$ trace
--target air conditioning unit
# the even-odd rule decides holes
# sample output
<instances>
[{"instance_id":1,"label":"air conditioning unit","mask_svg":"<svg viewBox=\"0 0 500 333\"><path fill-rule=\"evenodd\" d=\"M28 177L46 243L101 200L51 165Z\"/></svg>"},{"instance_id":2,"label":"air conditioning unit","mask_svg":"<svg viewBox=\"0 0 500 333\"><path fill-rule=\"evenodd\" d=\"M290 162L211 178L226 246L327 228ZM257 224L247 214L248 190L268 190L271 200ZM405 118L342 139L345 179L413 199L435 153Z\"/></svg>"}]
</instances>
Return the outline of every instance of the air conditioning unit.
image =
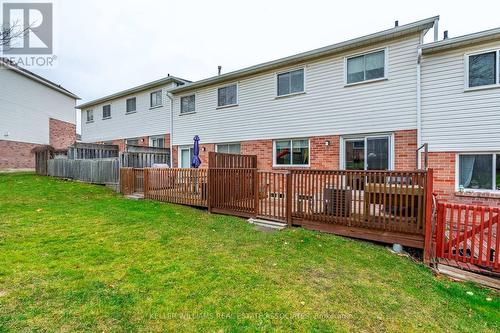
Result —
<instances>
[{"instance_id":1,"label":"air conditioning unit","mask_svg":"<svg viewBox=\"0 0 500 333\"><path fill-rule=\"evenodd\" d=\"M342 217L350 217L351 208L350 210L352 200L351 195L351 189L349 188L342 189L336 188L330 188L326 187L324 190L324 204L325 214L330 215Z\"/></svg>"}]
</instances>

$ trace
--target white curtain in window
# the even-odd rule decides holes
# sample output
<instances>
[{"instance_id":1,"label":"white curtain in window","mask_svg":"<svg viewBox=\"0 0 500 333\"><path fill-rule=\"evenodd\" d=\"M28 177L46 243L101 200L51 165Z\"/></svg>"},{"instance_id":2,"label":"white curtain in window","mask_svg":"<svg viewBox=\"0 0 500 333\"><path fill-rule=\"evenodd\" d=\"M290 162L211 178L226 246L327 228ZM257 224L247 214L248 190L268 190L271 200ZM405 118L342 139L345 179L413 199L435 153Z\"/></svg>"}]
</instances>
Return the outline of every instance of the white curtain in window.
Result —
<instances>
[{"instance_id":1,"label":"white curtain in window","mask_svg":"<svg viewBox=\"0 0 500 333\"><path fill-rule=\"evenodd\" d=\"M459 163L460 179L460 183L464 188L468 188L470 186L473 174L475 161L475 155L462 155L461 154Z\"/></svg>"}]
</instances>

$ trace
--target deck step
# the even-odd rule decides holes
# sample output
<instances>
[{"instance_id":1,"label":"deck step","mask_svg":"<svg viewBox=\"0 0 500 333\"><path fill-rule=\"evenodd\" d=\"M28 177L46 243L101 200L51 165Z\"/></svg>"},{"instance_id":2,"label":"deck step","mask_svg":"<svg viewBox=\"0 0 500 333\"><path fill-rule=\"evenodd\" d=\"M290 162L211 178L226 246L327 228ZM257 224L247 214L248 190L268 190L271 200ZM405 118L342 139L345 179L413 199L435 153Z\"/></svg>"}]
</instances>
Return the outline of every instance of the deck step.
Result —
<instances>
[{"instance_id":1,"label":"deck step","mask_svg":"<svg viewBox=\"0 0 500 333\"><path fill-rule=\"evenodd\" d=\"M130 195L126 195L125 197L132 200L143 200L144 198L144 194L142 193L136 193L138 192L131 194Z\"/></svg>"},{"instance_id":2,"label":"deck step","mask_svg":"<svg viewBox=\"0 0 500 333\"><path fill-rule=\"evenodd\" d=\"M262 227L279 230L281 230L287 227L287 224L285 223L267 220L251 218L247 220L247 221L252 224Z\"/></svg>"}]
</instances>

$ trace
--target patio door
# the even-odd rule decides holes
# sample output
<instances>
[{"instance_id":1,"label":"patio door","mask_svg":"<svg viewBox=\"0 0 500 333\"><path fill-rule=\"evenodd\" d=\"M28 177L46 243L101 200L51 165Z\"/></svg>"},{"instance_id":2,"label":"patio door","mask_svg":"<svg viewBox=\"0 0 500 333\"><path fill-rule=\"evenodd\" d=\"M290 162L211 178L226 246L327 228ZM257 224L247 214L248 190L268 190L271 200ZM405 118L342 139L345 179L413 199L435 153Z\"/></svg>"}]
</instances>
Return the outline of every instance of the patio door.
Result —
<instances>
[{"instance_id":1,"label":"patio door","mask_svg":"<svg viewBox=\"0 0 500 333\"><path fill-rule=\"evenodd\" d=\"M191 166L191 162L193 158L194 154L193 149L192 147L184 147L179 149L179 167L182 168L190 168Z\"/></svg>"},{"instance_id":2,"label":"patio door","mask_svg":"<svg viewBox=\"0 0 500 333\"><path fill-rule=\"evenodd\" d=\"M344 154L343 158L344 162L344 168L348 170L386 170L391 169L391 136L386 135L382 136L370 136L355 138L344 139Z\"/></svg>"}]
</instances>

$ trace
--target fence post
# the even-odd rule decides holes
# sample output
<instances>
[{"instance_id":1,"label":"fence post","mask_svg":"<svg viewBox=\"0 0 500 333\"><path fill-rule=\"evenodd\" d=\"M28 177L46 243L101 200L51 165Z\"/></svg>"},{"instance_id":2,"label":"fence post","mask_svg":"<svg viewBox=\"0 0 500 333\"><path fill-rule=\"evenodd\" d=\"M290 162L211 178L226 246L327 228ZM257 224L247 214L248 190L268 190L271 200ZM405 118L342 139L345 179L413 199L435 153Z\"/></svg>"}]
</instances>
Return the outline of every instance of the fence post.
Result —
<instances>
[{"instance_id":1,"label":"fence post","mask_svg":"<svg viewBox=\"0 0 500 333\"><path fill-rule=\"evenodd\" d=\"M293 172L289 171L286 174L286 187L285 191L286 199L286 220L289 227L293 226L292 225L292 201L293 197L292 180L292 173Z\"/></svg>"},{"instance_id":2,"label":"fence post","mask_svg":"<svg viewBox=\"0 0 500 333\"><path fill-rule=\"evenodd\" d=\"M259 188L258 169L256 168L254 168L253 172L253 176L254 196L254 217L256 218L259 212Z\"/></svg>"},{"instance_id":3,"label":"fence post","mask_svg":"<svg viewBox=\"0 0 500 333\"><path fill-rule=\"evenodd\" d=\"M213 198L212 189L213 177L214 173L209 164L209 167L207 173L208 173L207 180L207 190L206 188L207 194L207 204L208 212L211 213L212 213L212 196ZM209 152L209 157L211 156Z\"/></svg>"},{"instance_id":4,"label":"fence post","mask_svg":"<svg viewBox=\"0 0 500 333\"><path fill-rule=\"evenodd\" d=\"M430 263L432 252L431 254L432 242L432 222L433 216L432 212L433 208L433 202L432 198L433 194L433 169L428 169L426 177L425 202L425 225L424 248L424 264L428 265Z\"/></svg>"},{"instance_id":5,"label":"fence post","mask_svg":"<svg viewBox=\"0 0 500 333\"><path fill-rule=\"evenodd\" d=\"M146 199L148 198L149 186L149 169L147 168L145 168L143 172L143 188L144 198Z\"/></svg>"}]
</instances>

